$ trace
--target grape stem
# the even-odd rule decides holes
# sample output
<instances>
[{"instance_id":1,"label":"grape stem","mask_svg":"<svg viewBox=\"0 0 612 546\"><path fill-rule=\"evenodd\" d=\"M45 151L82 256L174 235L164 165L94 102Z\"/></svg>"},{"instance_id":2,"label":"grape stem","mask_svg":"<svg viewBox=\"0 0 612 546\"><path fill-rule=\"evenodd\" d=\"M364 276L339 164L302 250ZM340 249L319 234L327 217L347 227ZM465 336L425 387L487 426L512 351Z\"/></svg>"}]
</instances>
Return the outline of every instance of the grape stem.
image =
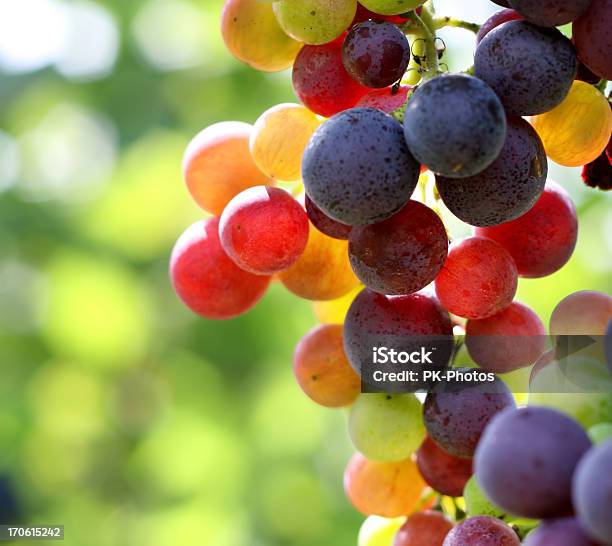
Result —
<instances>
[{"instance_id":1,"label":"grape stem","mask_svg":"<svg viewBox=\"0 0 612 546\"><path fill-rule=\"evenodd\" d=\"M465 21L449 17L442 17L433 19L433 25L435 29L440 29L446 27L451 27L462 28L474 33L477 33L480 29L480 25L478 24Z\"/></svg>"},{"instance_id":2,"label":"grape stem","mask_svg":"<svg viewBox=\"0 0 612 546\"><path fill-rule=\"evenodd\" d=\"M424 80L435 76L439 74L438 54L436 46L436 38L434 20L431 12L427 9L423 9L420 16L415 11L411 12L409 21L401 29L406 33L414 35L422 39L425 44L425 55L426 69L422 76Z\"/></svg>"}]
</instances>

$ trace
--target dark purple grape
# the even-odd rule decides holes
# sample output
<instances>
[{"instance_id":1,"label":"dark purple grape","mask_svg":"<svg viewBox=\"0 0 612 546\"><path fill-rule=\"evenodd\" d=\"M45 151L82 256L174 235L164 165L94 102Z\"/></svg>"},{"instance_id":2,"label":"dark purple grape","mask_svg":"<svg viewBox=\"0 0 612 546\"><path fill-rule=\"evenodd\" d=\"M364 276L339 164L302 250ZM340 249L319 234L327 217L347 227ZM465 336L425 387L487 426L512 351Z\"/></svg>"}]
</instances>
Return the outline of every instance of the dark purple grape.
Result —
<instances>
[{"instance_id":1,"label":"dark purple grape","mask_svg":"<svg viewBox=\"0 0 612 546\"><path fill-rule=\"evenodd\" d=\"M455 527L446 537L442 546L520 546L520 542L518 536L508 525L496 518L485 516L477 516L465 520Z\"/></svg>"},{"instance_id":2,"label":"dark purple grape","mask_svg":"<svg viewBox=\"0 0 612 546\"><path fill-rule=\"evenodd\" d=\"M508 8L510 7L508 0L491 0L491 1L500 6Z\"/></svg>"},{"instance_id":3,"label":"dark purple grape","mask_svg":"<svg viewBox=\"0 0 612 546\"><path fill-rule=\"evenodd\" d=\"M612 79L612 58L610 54L612 39L612 0L592 0L586 12L572 24L572 35L579 59L594 73L601 78L608 80Z\"/></svg>"},{"instance_id":4,"label":"dark purple grape","mask_svg":"<svg viewBox=\"0 0 612 546\"><path fill-rule=\"evenodd\" d=\"M372 88L384 88L400 80L407 69L410 58L410 45L404 33L395 25L389 22L369 20L354 26L347 35L344 41L342 55L344 67L351 76L361 85Z\"/></svg>"},{"instance_id":5,"label":"dark purple grape","mask_svg":"<svg viewBox=\"0 0 612 546\"><path fill-rule=\"evenodd\" d=\"M390 218L379 223L363 227L353 228L349 238L349 257L353 270L359 279L371 290L390 295L410 294L422 289L433 281L444 264L448 250L448 239L444 225L438 215L431 209L419 202L410 200L400 211Z\"/></svg>"},{"instance_id":6,"label":"dark purple grape","mask_svg":"<svg viewBox=\"0 0 612 546\"><path fill-rule=\"evenodd\" d=\"M594 85L600 82L601 78L590 70L585 64L579 61L577 70L576 79Z\"/></svg>"},{"instance_id":7,"label":"dark purple grape","mask_svg":"<svg viewBox=\"0 0 612 546\"><path fill-rule=\"evenodd\" d=\"M467 75L455 74L439 76L418 87L408 103L404 120L404 129L406 140L410 149L416 158L434 172L448 177L459 178L475 175L485 169L495 160L502 148L506 133L506 117L501 103L491 88L479 79Z\"/></svg>"},{"instance_id":8,"label":"dark purple grape","mask_svg":"<svg viewBox=\"0 0 612 546\"><path fill-rule=\"evenodd\" d=\"M536 519L562 517L572 512L571 482L574 471L581 457L589 450L591 443L586 433L578 423L559 411L543 407L532 406L525 408L507 410L495 417L487 427L477 448L474 460L475 475L487 498L505 511L518 516Z\"/></svg>"},{"instance_id":9,"label":"dark purple grape","mask_svg":"<svg viewBox=\"0 0 612 546\"><path fill-rule=\"evenodd\" d=\"M524 542L524 546L599 546L596 542L590 539L580 525L578 519L571 517L555 519L542 522L534 531L529 534Z\"/></svg>"},{"instance_id":10,"label":"dark purple grape","mask_svg":"<svg viewBox=\"0 0 612 546\"><path fill-rule=\"evenodd\" d=\"M538 1L530 0L509 0L511 7L521 14L528 21L539 26L546 27L553 27L563 25L575 20L587 10L591 0L542 0Z\"/></svg>"},{"instance_id":11,"label":"dark purple grape","mask_svg":"<svg viewBox=\"0 0 612 546\"><path fill-rule=\"evenodd\" d=\"M476 36L476 44L479 44L486 35L492 30L502 24L509 21L523 19L522 15L512 9L502 9L494 14L483 23Z\"/></svg>"},{"instance_id":12,"label":"dark purple grape","mask_svg":"<svg viewBox=\"0 0 612 546\"><path fill-rule=\"evenodd\" d=\"M573 479L573 502L579 521L588 534L604 544L612 544L612 440L608 440L592 449L580 462Z\"/></svg>"},{"instance_id":13,"label":"dark purple grape","mask_svg":"<svg viewBox=\"0 0 612 546\"><path fill-rule=\"evenodd\" d=\"M315 228L324 234L336 239L347 240L352 229L352 227L334 220L328 216L315 205L310 198L306 194L305 199L305 208L309 219Z\"/></svg>"},{"instance_id":14,"label":"dark purple grape","mask_svg":"<svg viewBox=\"0 0 612 546\"><path fill-rule=\"evenodd\" d=\"M500 98L508 114L515 115L535 115L547 112L562 102L568 93L577 71L577 60L574 47L569 39L556 29L539 27L525 21L510 21L499 26L487 34L477 47L475 57L475 75L490 85Z\"/></svg>"},{"instance_id":15,"label":"dark purple grape","mask_svg":"<svg viewBox=\"0 0 612 546\"><path fill-rule=\"evenodd\" d=\"M304 153L302 164L303 180L308 197L327 215L339 222L353 226L362 226L381 221L391 216L406 204L417 184L420 167L410 152L403 137L401 126L395 119L379 110L371 108L354 108L340 113L325 121L313 135Z\"/></svg>"},{"instance_id":16,"label":"dark purple grape","mask_svg":"<svg viewBox=\"0 0 612 546\"><path fill-rule=\"evenodd\" d=\"M504 145L498 157L492 164L479 174L461 179L448 178L438 175L436 181L439 194L450 211L463 221L474 226L493 226L516 219L530 210L535 204L544 190L548 169L547 157L539 136L530 124L521 117L509 117L507 121L507 132Z\"/></svg>"},{"instance_id":17,"label":"dark purple grape","mask_svg":"<svg viewBox=\"0 0 612 546\"><path fill-rule=\"evenodd\" d=\"M423 407L423 418L429 436L445 451L457 457L471 458L475 450L483 431L491 419L502 410L515 407L514 398L505 384L496 377L493 382L482 383L466 382L438 383L436 387L428 394Z\"/></svg>"},{"instance_id":18,"label":"dark purple grape","mask_svg":"<svg viewBox=\"0 0 612 546\"><path fill-rule=\"evenodd\" d=\"M413 391L423 385L417 382L391 384L374 382L371 375L376 369L380 369L381 364L373 365L373 347L383 347L408 352L419 351L423 348L431 351L432 368L442 369L448 365L454 348L454 341L451 322L448 314L440 305L435 297L425 293L418 293L405 296L387 296L365 289L354 300L347 314L344 325L344 337L345 351L352 366L362 377L362 383L371 384L377 383L396 391ZM422 364L401 364L396 371L393 364L388 363L383 365L388 372L414 369L418 371L424 368Z\"/></svg>"},{"instance_id":19,"label":"dark purple grape","mask_svg":"<svg viewBox=\"0 0 612 546\"><path fill-rule=\"evenodd\" d=\"M449 454L444 451L430 438L426 437L416 454L416 459L417 465L422 476L428 485L437 492L441 494L455 497L462 496L464 488L467 482L472 475L472 463L471 459L460 458Z\"/></svg>"}]
</instances>

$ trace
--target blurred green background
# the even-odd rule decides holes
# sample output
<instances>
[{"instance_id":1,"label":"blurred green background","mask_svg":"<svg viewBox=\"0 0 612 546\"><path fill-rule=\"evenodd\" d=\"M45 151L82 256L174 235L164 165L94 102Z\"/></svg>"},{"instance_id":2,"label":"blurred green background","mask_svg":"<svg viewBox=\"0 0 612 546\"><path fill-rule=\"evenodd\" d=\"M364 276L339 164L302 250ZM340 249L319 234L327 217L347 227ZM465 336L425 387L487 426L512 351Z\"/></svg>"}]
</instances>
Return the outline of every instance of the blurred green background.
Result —
<instances>
[{"instance_id":1,"label":"blurred green background","mask_svg":"<svg viewBox=\"0 0 612 546\"><path fill-rule=\"evenodd\" d=\"M191 136L207 125L222 120L254 121L262 111L279 102L295 101L288 73L262 75L237 62L224 50L218 23L222 0L110 0L104 1L0 0L0 516L1 522L65 524L68 545L226 546L353 545L361 517L350 508L342 493L341 474L351 451L345 430L345 413L318 409L300 392L291 373L293 345L316 322L310 304L296 300L275 283L264 300L246 316L227 322L210 322L191 315L174 296L168 282L167 263L171 247L180 232L202 214L190 200L179 173L182 153ZM612 197L582 187L577 170L551 166L551 176L568 188L580 209L581 229L578 248L569 266L546 280L522 281L518 298L535 307L545 321L558 300L574 290L590 288L612 293ZM471 65L473 38L461 29L444 31L451 71ZM449 0L437 3L441 12L480 22L497 7L485 0L459 7ZM453 233L460 236L466 228L453 222Z\"/></svg>"}]
</instances>

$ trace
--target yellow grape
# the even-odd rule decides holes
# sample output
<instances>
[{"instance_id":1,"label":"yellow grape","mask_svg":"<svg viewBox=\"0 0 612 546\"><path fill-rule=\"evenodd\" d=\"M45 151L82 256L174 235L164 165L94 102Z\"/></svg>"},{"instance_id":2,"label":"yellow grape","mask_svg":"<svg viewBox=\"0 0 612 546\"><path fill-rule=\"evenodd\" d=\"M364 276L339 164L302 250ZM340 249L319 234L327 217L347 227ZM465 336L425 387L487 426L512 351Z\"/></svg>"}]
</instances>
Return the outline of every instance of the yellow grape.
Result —
<instances>
[{"instance_id":1,"label":"yellow grape","mask_svg":"<svg viewBox=\"0 0 612 546\"><path fill-rule=\"evenodd\" d=\"M385 15L399 15L414 10L425 2L425 0L360 0L360 4L364 6L367 9L375 13Z\"/></svg>"},{"instance_id":2,"label":"yellow grape","mask_svg":"<svg viewBox=\"0 0 612 546\"><path fill-rule=\"evenodd\" d=\"M346 294L359 285L359 281L352 271L348 256L348 242L326 236L310 225L307 247L301 257L288 269L279 274L279 278L288 290L302 298L317 301L336 299Z\"/></svg>"},{"instance_id":3,"label":"yellow grape","mask_svg":"<svg viewBox=\"0 0 612 546\"><path fill-rule=\"evenodd\" d=\"M406 518L402 517L390 519L377 516L369 516L363 523L360 529L358 537L358 546L393 546L394 537L399 529L404 523Z\"/></svg>"},{"instance_id":4,"label":"yellow grape","mask_svg":"<svg viewBox=\"0 0 612 546\"><path fill-rule=\"evenodd\" d=\"M221 26L222 37L228 49L234 57L261 71L272 72L283 70L291 66L301 48L302 44L288 36L280 27L274 15L271 3L258 0L226 0L222 13Z\"/></svg>"},{"instance_id":5,"label":"yellow grape","mask_svg":"<svg viewBox=\"0 0 612 546\"><path fill-rule=\"evenodd\" d=\"M339 298L328 301L318 301L313 303L313 307L317 320L324 324L343 324L349 308L353 301L363 288L364 286L360 285L347 294Z\"/></svg>"},{"instance_id":6,"label":"yellow grape","mask_svg":"<svg viewBox=\"0 0 612 546\"><path fill-rule=\"evenodd\" d=\"M195 136L188 146L183 159L183 174L189 191L198 205L212 214L220 215L228 202L240 192L252 186L270 184L269 180L258 168L252 158L249 148L249 141L253 126L240 122L221 122L208 127Z\"/></svg>"},{"instance_id":7,"label":"yellow grape","mask_svg":"<svg viewBox=\"0 0 612 546\"><path fill-rule=\"evenodd\" d=\"M349 27L355 16L357 8L357 0L294 0L280 0L273 3L274 12L280 25L286 33L297 40L313 45L325 44L332 41L343 33Z\"/></svg>"},{"instance_id":8,"label":"yellow grape","mask_svg":"<svg viewBox=\"0 0 612 546\"><path fill-rule=\"evenodd\" d=\"M557 163L570 167L581 166L589 163L598 157L606 147L609 141L612 130L612 113L607 100L601 92L586 82L575 80L569 93L562 103L550 111L531 118L531 122L543 142L548 157Z\"/></svg>"},{"instance_id":9,"label":"yellow grape","mask_svg":"<svg viewBox=\"0 0 612 546\"><path fill-rule=\"evenodd\" d=\"M259 117L254 126L250 141L250 148L253 158L261 171L271 178L284 181L295 181L301 179L301 161L304 150L314 132L321 123L316 115L303 106L295 104L280 104L266 111Z\"/></svg>"}]
</instances>

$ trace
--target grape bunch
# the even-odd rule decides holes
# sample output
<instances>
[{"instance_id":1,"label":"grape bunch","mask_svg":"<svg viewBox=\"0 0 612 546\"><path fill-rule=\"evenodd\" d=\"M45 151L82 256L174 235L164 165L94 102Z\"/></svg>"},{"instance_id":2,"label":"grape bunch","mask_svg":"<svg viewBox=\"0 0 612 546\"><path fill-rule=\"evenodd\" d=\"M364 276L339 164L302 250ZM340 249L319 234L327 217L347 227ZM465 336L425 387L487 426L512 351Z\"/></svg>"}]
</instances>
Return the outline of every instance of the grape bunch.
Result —
<instances>
[{"instance_id":1,"label":"grape bunch","mask_svg":"<svg viewBox=\"0 0 612 546\"><path fill-rule=\"evenodd\" d=\"M206 128L189 143L183 161L183 174L191 196L209 216L189 227L174 246L170 263L171 280L176 293L191 310L208 319L230 319L250 310L276 280L297 296L312 301L320 324L298 343L292 364L298 385L313 402L328 408L350 407L348 430L357 452L345 467L344 486L350 502L367 517L359 534L359 546L481 546L612 545L612 361L602 367L591 361L566 371L575 380L596 382L598 392L551 392L541 387L559 381L560 343L547 351L546 336L602 336L612 354L612 295L584 290L569 295L554 309L548 331L537 313L515 299L519 278L543 278L560 270L572 256L578 237L578 213L568 193L548 177L548 158L566 167L580 167L589 186L610 189L612 112L604 91L612 73L612 0L498 1L505 7L481 26L436 15L431 2L411 0L225 0L220 29L227 48L238 59L259 70L273 72L292 67L292 85L299 103L282 103L264 112L254 123L222 122ZM430 341L435 344L434 367L466 374L450 386L419 385L427 394L397 390L366 392L363 375L375 347L389 341L409 351ZM444 46L435 31L447 25L477 32L474 66L465 73L448 74L443 61ZM513 371L531 373L527 404L509 388ZM471 236L456 240L446 225L451 215L473 227ZM473 369L497 375L488 384L467 379ZM572 23L572 40L555 27ZM466 335L461 349L454 336Z\"/></svg>"}]
</instances>

